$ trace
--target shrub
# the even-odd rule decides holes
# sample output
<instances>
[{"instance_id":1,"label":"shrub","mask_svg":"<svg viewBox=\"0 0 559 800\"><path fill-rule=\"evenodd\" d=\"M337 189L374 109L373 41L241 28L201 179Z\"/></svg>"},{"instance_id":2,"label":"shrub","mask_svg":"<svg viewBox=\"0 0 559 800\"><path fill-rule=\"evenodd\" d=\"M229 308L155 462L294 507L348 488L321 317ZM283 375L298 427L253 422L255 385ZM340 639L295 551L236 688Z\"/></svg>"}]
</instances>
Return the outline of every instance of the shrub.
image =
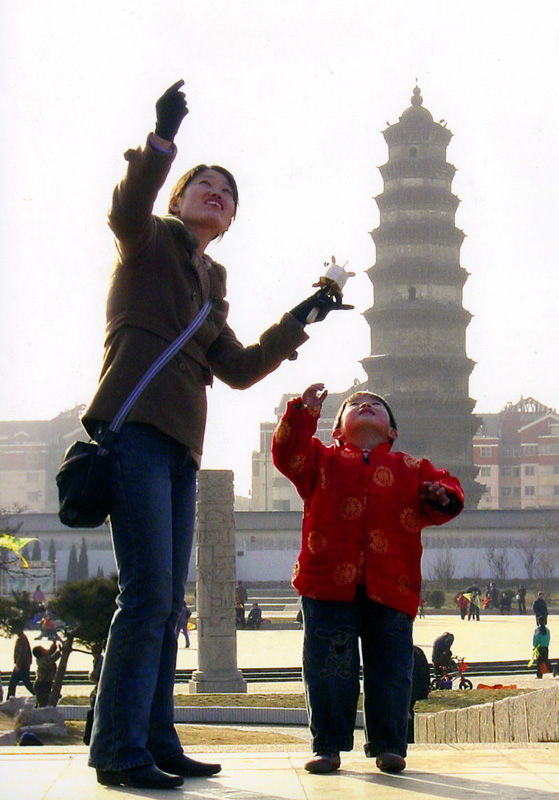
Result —
<instances>
[{"instance_id":1,"label":"shrub","mask_svg":"<svg viewBox=\"0 0 559 800\"><path fill-rule=\"evenodd\" d=\"M434 608L439 609L444 605L445 601L445 594L443 590L439 589L434 589L429 592L427 596L427 605Z\"/></svg>"}]
</instances>

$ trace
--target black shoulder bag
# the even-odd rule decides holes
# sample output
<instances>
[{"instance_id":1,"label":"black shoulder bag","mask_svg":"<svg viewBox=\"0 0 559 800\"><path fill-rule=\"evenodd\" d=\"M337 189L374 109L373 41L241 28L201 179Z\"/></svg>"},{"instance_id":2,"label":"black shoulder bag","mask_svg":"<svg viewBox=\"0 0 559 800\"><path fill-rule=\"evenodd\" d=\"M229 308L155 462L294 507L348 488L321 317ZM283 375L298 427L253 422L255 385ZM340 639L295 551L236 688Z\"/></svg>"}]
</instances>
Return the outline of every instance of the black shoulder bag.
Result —
<instances>
[{"instance_id":1,"label":"black shoulder bag","mask_svg":"<svg viewBox=\"0 0 559 800\"><path fill-rule=\"evenodd\" d=\"M110 505L110 496L108 474L108 456L115 439L130 410L147 385L193 335L206 318L211 308L211 300L208 300L188 327L170 344L149 369L131 393L114 418L100 441L76 441L67 450L56 476L59 498L59 510L58 515L62 523L71 528L97 528L109 517Z\"/></svg>"}]
</instances>

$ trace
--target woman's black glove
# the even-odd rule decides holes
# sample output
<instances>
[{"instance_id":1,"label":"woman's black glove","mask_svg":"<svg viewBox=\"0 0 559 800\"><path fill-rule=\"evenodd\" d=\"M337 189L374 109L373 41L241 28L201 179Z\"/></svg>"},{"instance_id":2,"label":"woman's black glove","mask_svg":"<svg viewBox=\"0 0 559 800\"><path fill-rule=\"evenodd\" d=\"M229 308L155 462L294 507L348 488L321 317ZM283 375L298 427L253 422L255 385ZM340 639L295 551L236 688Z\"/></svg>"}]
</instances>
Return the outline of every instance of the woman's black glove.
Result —
<instances>
[{"instance_id":1,"label":"woman's black glove","mask_svg":"<svg viewBox=\"0 0 559 800\"><path fill-rule=\"evenodd\" d=\"M330 286L324 286L308 298L292 309L290 313L303 325L324 320L330 311L335 310L350 310L355 307L352 305L342 304L340 295L334 294L333 296L329 296Z\"/></svg>"},{"instance_id":2,"label":"woman's black glove","mask_svg":"<svg viewBox=\"0 0 559 800\"><path fill-rule=\"evenodd\" d=\"M155 133L166 141L173 142L175 136L178 131L182 121L188 112L185 94L179 90L184 84L184 80L179 80L164 93L159 99L156 104L156 120Z\"/></svg>"}]
</instances>

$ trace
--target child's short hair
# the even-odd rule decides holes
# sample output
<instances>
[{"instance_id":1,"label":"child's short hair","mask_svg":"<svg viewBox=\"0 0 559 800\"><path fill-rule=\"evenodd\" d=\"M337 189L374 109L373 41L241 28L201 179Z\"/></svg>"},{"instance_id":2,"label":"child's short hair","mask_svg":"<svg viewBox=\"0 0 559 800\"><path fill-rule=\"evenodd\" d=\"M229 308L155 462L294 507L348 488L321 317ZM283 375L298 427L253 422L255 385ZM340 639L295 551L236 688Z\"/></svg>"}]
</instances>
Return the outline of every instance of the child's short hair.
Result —
<instances>
[{"instance_id":1,"label":"child's short hair","mask_svg":"<svg viewBox=\"0 0 559 800\"><path fill-rule=\"evenodd\" d=\"M348 404L356 397L362 395L376 399L382 403L388 413L391 427L397 430L397 424L391 408L387 401L381 396L372 392L366 391L358 391L345 399L339 409L334 422L333 431L334 432L340 428L343 413ZM344 444L340 440L336 438L336 444L341 447Z\"/></svg>"}]
</instances>

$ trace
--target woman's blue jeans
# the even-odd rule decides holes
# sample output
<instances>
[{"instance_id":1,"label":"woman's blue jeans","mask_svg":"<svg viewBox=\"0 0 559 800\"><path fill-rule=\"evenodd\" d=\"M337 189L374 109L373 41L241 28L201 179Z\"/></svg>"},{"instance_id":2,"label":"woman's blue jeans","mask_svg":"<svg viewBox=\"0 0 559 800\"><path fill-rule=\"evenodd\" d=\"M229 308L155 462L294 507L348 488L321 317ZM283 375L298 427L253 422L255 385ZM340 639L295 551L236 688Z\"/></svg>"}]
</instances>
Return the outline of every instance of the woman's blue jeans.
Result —
<instances>
[{"instance_id":1,"label":"woman's blue jeans","mask_svg":"<svg viewBox=\"0 0 559 800\"><path fill-rule=\"evenodd\" d=\"M183 751L174 727L174 687L177 647L176 624L181 610L194 529L196 468L185 447L151 426L128 422L121 430L110 453L111 529L118 572L119 592L116 611L111 623L96 701L89 757L89 765L102 770L120 770L150 764L174 756Z\"/></svg>"},{"instance_id":2,"label":"woman's blue jeans","mask_svg":"<svg viewBox=\"0 0 559 800\"><path fill-rule=\"evenodd\" d=\"M368 599L363 587L359 587L354 603L316 600L308 597L302 597L304 625L303 674L314 753L352 750L357 707L360 690L359 674L360 670L359 641L362 649L363 671L365 738L365 754L372 757L388 752L406 756L407 734L413 671L413 619L407 615Z\"/></svg>"}]
</instances>

